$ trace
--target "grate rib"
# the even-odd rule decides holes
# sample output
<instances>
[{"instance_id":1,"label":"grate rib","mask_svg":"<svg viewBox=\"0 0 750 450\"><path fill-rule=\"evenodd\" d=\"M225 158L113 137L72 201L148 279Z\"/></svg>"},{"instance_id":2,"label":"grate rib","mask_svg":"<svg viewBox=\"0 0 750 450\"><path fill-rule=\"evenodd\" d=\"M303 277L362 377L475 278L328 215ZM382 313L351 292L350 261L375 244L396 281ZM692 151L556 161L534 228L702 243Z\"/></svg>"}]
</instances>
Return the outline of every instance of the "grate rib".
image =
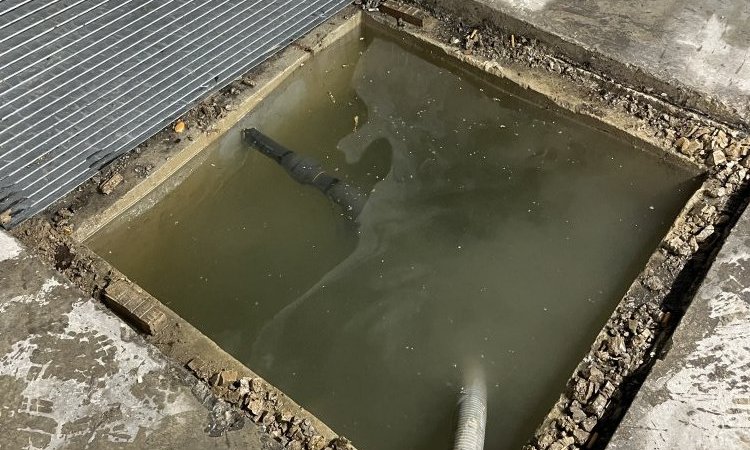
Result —
<instances>
[{"instance_id":1,"label":"grate rib","mask_svg":"<svg viewBox=\"0 0 750 450\"><path fill-rule=\"evenodd\" d=\"M59 130L50 138L38 145L46 144L51 139L58 136L64 132L87 119L92 115L120 98L133 91L138 85L121 94L114 99L109 99L105 102L101 102L101 98L91 98L95 91L105 85L96 85L92 82L121 66L127 60L108 67L105 71L71 91L63 98L35 111L33 115L27 116L15 123L20 124L28 121L33 118L36 123L40 118L33 117L46 110L52 111L48 115L40 120L52 118L56 120L68 121L74 115L80 115L88 105L99 103L99 108L76 122L69 125L65 129ZM132 77L111 88L104 95L114 91L126 84L138 79L150 69L161 63L161 60L157 59L155 63L145 69L137 66L132 67L127 71L135 73ZM225 0L218 5L191 20L188 24L199 21L204 16L229 1ZM184 29L180 28L166 35L152 45L154 46L159 43L166 43L166 38ZM40 136L29 136L26 140L16 145L24 146L33 139ZM143 59L137 64L139 65L155 56L159 53L154 53ZM75 98L70 98L74 92L84 89L83 94ZM3 174L8 164L0 166L0 178L7 175ZM62 110L57 108L57 103L62 103L63 99L67 105ZM70 114L61 117L61 111L72 110ZM85 106L76 104L81 100L89 101ZM87 91L84 88L94 84L93 90ZM205 32L191 42L193 42L206 35L206 33ZM34 148L27 150L27 153L33 153ZM12 142L12 138L2 143L8 143ZM112 80L117 79L119 76L112 78ZM18 159L9 162L9 164L14 162ZM150 44L148 48L153 47ZM20 136L15 134L14 137Z\"/></svg>"},{"instance_id":2,"label":"grate rib","mask_svg":"<svg viewBox=\"0 0 750 450\"><path fill-rule=\"evenodd\" d=\"M87 0L50 0L43 2L0 0L0 213L10 208L12 216L10 227L40 211L84 182L104 165L161 129L209 93L222 87L348 5L349 0L321 0L302 2L294 0L227 0L212 2L196 0Z\"/></svg>"}]
</instances>

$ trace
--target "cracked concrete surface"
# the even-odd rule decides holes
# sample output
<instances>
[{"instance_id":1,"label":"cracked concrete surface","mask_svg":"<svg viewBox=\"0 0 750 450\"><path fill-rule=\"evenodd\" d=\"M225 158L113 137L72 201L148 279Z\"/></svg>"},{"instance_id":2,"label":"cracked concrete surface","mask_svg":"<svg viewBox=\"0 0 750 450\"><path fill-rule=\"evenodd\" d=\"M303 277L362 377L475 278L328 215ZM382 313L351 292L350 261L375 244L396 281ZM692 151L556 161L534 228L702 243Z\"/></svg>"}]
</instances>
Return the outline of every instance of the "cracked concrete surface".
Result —
<instances>
[{"instance_id":1,"label":"cracked concrete surface","mask_svg":"<svg viewBox=\"0 0 750 450\"><path fill-rule=\"evenodd\" d=\"M657 362L608 446L608 450L653 449L750 449L750 209L742 216L728 238L673 337L673 345L663 360Z\"/></svg>"},{"instance_id":2,"label":"cracked concrete surface","mask_svg":"<svg viewBox=\"0 0 750 450\"><path fill-rule=\"evenodd\" d=\"M635 72L634 83L638 84L639 74L647 74L651 80L659 80L684 92L671 94L679 102L698 109L713 109L720 119L747 124L750 119L750 10L750 3L745 0L663 0L659 1L625 0L475 0L477 4L527 23L561 40L623 64ZM456 2L452 0L420 0L471 14L471 2ZM606 70L617 71L617 67L602 67ZM646 82L641 88L655 88ZM610 73L617 78L623 73Z\"/></svg>"},{"instance_id":3,"label":"cracked concrete surface","mask_svg":"<svg viewBox=\"0 0 750 450\"><path fill-rule=\"evenodd\" d=\"M244 420L243 414L218 401L181 368L172 366L158 351L97 302L87 297L31 255L16 240L0 230L0 383L0 449L85 449L141 448L178 449L240 448L255 450L279 448L254 423Z\"/></svg>"}]
</instances>

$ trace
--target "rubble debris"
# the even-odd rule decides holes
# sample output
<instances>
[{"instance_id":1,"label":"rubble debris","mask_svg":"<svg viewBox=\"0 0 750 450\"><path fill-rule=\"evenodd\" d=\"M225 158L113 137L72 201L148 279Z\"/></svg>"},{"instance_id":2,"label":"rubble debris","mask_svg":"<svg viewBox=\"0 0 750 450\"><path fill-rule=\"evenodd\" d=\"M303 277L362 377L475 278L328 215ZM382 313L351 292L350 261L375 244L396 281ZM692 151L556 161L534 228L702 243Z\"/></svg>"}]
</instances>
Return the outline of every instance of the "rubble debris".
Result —
<instances>
[{"instance_id":1,"label":"rubble debris","mask_svg":"<svg viewBox=\"0 0 750 450\"><path fill-rule=\"evenodd\" d=\"M355 5L360 6L367 11L373 12L378 10L383 0L355 0L354 3Z\"/></svg>"},{"instance_id":2,"label":"rubble debris","mask_svg":"<svg viewBox=\"0 0 750 450\"><path fill-rule=\"evenodd\" d=\"M124 181L124 177L119 172L115 172L106 180L99 185L99 190L102 194L107 195L111 194L118 185Z\"/></svg>"},{"instance_id":3,"label":"rubble debris","mask_svg":"<svg viewBox=\"0 0 750 450\"><path fill-rule=\"evenodd\" d=\"M186 125L184 121L182 120L178 120L175 124L173 128L175 133L183 133L186 129Z\"/></svg>"},{"instance_id":4,"label":"rubble debris","mask_svg":"<svg viewBox=\"0 0 750 450\"><path fill-rule=\"evenodd\" d=\"M649 276L651 277L647 277L644 281L644 285L649 289L653 291L660 291L664 289L664 286L660 278L656 276Z\"/></svg>"},{"instance_id":5,"label":"rubble debris","mask_svg":"<svg viewBox=\"0 0 750 450\"><path fill-rule=\"evenodd\" d=\"M718 166L724 164L727 160L725 154L721 151L719 150L715 150L717 151L712 152L710 156L709 155L708 163L712 166Z\"/></svg>"},{"instance_id":6,"label":"rubble debris","mask_svg":"<svg viewBox=\"0 0 750 450\"><path fill-rule=\"evenodd\" d=\"M12 219L11 209L8 209L0 213L0 225L5 225L9 223Z\"/></svg>"}]
</instances>

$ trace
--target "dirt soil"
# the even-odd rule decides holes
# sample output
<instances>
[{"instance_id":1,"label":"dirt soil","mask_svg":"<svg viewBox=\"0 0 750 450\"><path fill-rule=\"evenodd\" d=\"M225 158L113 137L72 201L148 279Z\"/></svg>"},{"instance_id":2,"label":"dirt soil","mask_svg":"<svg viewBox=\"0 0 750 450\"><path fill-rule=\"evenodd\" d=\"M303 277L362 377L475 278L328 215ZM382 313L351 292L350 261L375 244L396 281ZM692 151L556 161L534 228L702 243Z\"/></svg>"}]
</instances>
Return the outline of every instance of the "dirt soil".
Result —
<instances>
[{"instance_id":1,"label":"dirt soil","mask_svg":"<svg viewBox=\"0 0 750 450\"><path fill-rule=\"evenodd\" d=\"M572 108L579 113L611 122L613 117L619 118L629 134L661 147L666 152L705 170L705 181L626 294L571 377L558 400L525 449L603 448L654 361L667 351L669 339L724 238L746 204L747 183L750 166L750 139L745 131L731 128L700 113L684 110L665 101L657 92L641 92L593 72L539 41L485 24L470 23L441 11L429 11L430 25L421 29L373 12L375 20L440 44L446 52L480 68L502 68L525 76L552 77L574 87L583 102ZM100 298L109 281L125 277L72 237L74 230L91 212L109 206L117 197L144 178L189 141L201 134L217 133L215 123L235 107L236 102L254 89L257 71L252 71L195 107L181 119L187 128L179 134L172 125L122 157L40 216L19 225L12 233L95 299ZM305 424L306 415L291 415L276 403L284 395L256 377L232 373L234 368L196 360L188 367L220 396L244 408L248 415L290 448L352 448L346 439L324 439ZM175 319L162 336L150 339L169 356L185 365L189 353L179 341L181 323ZM100 186L117 175L123 177L110 194L103 194ZM554 98L566 108L572 106Z\"/></svg>"}]
</instances>

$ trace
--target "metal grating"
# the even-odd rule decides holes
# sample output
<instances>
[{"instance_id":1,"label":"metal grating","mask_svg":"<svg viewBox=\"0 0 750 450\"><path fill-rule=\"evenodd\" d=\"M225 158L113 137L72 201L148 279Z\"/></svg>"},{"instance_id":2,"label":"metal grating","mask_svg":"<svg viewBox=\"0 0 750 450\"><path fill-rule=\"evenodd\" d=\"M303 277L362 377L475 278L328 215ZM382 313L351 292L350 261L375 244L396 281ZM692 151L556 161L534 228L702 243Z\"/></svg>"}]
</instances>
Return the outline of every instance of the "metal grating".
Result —
<instances>
[{"instance_id":1,"label":"metal grating","mask_svg":"<svg viewBox=\"0 0 750 450\"><path fill-rule=\"evenodd\" d=\"M0 212L10 210L12 219L4 226L11 227L42 210L87 180L104 165L159 131L208 94L224 86L327 19L348 4L348 0L0 0Z\"/></svg>"}]
</instances>

